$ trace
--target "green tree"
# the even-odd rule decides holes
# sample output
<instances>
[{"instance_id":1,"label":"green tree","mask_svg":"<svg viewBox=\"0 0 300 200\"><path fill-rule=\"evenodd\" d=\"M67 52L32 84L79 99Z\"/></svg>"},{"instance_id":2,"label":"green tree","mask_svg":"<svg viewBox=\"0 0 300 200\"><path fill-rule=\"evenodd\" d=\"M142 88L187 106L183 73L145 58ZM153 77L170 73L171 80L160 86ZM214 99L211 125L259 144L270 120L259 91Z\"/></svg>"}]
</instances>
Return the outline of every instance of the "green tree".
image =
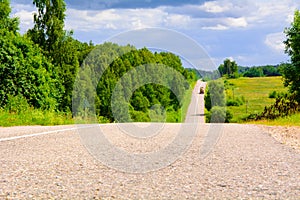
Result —
<instances>
[{"instance_id":1,"label":"green tree","mask_svg":"<svg viewBox=\"0 0 300 200\"><path fill-rule=\"evenodd\" d=\"M57 85L57 78L52 72L53 66L34 44L27 38L6 30L0 30L0 47L1 45L0 55L0 107L2 107L9 102L9 95L17 96L18 95L25 97L29 104L35 108L52 109L56 109L56 99L60 97L58 92L60 88Z\"/></svg>"},{"instance_id":2,"label":"green tree","mask_svg":"<svg viewBox=\"0 0 300 200\"><path fill-rule=\"evenodd\" d=\"M229 77L230 78L236 78L238 75L238 67L235 61L231 61L230 59L225 59L223 63L219 66L218 70L221 76L224 76L225 75Z\"/></svg>"},{"instance_id":3,"label":"green tree","mask_svg":"<svg viewBox=\"0 0 300 200\"><path fill-rule=\"evenodd\" d=\"M33 41L41 47L45 51L51 55L58 46L65 36L64 25L66 6L64 0L33 0L33 4L37 7L37 13L34 13L34 28L29 30L28 33Z\"/></svg>"},{"instance_id":4,"label":"green tree","mask_svg":"<svg viewBox=\"0 0 300 200\"><path fill-rule=\"evenodd\" d=\"M5 30L11 31L15 33L19 30L19 22L18 18L10 18L11 9L10 5L10 1L8 0L0 0L0 29L7 29Z\"/></svg>"},{"instance_id":5,"label":"green tree","mask_svg":"<svg viewBox=\"0 0 300 200\"><path fill-rule=\"evenodd\" d=\"M284 79L284 85L289 87L291 92L295 92L296 94L297 101L300 102L300 11L296 10L294 14L294 19L291 25L291 27L285 29L285 33L287 38L284 42L286 48L285 50L288 55L291 56L291 65L284 65L286 66L282 68L282 71Z\"/></svg>"},{"instance_id":6,"label":"green tree","mask_svg":"<svg viewBox=\"0 0 300 200\"><path fill-rule=\"evenodd\" d=\"M245 72L243 76L246 77L263 77L264 75L263 69L260 67L251 67L250 69Z\"/></svg>"},{"instance_id":7,"label":"green tree","mask_svg":"<svg viewBox=\"0 0 300 200\"><path fill-rule=\"evenodd\" d=\"M62 97L59 101L60 110L70 110L72 102L72 93L76 74L79 68L79 61L83 61L78 59L78 44L72 37L72 31L68 32L64 30L64 25L66 6L65 2L62 0L34 0L33 3L37 8L37 13L34 14L34 27L28 31L27 35L31 38L31 40L37 44L42 48L44 52L55 67L55 71L59 74L59 79L63 87L62 93Z\"/></svg>"}]
</instances>

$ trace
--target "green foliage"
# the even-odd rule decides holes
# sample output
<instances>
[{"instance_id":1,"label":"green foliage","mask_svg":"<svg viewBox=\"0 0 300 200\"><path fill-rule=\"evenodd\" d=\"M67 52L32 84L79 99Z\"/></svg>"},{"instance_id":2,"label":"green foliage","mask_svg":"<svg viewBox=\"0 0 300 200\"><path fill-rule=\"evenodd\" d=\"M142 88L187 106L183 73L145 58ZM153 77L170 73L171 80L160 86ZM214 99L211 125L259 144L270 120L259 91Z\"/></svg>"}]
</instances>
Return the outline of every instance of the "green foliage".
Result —
<instances>
[{"instance_id":1,"label":"green foliage","mask_svg":"<svg viewBox=\"0 0 300 200\"><path fill-rule=\"evenodd\" d=\"M278 98L283 96L287 93L275 91L273 91L269 93L269 98Z\"/></svg>"},{"instance_id":2,"label":"green foliage","mask_svg":"<svg viewBox=\"0 0 300 200\"><path fill-rule=\"evenodd\" d=\"M286 52L290 57L291 55L291 65L286 65L282 70L283 75L284 79L284 85L289 87L291 93L295 93L297 101L300 102L300 11L296 10L294 14L294 19L291 25L291 27L285 29L286 39L288 40L284 41L286 48Z\"/></svg>"},{"instance_id":3,"label":"green foliage","mask_svg":"<svg viewBox=\"0 0 300 200\"><path fill-rule=\"evenodd\" d=\"M209 123L229 123L233 116L231 112L227 110L226 109L225 107L215 106L211 109L211 111L207 113L206 118L206 122Z\"/></svg>"},{"instance_id":4,"label":"green foliage","mask_svg":"<svg viewBox=\"0 0 300 200\"><path fill-rule=\"evenodd\" d=\"M240 106L244 104L245 103L245 99L242 97L237 97L234 99L227 99L226 104L226 106Z\"/></svg>"},{"instance_id":5,"label":"green foliage","mask_svg":"<svg viewBox=\"0 0 300 200\"><path fill-rule=\"evenodd\" d=\"M2 107L8 103L8 95L15 95L13 96L21 95L27 99L28 103L36 108L51 109L55 109L56 105L56 100L59 96L59 88L53 67L41 53L39 49L28 39L12 32L4 30L0 30L0 46L2 47L0 51L0 75L1 79L0 86L0 107Z\"/></svg>"},{"instance_id":6,"label":"green foliage","mask_svg":"<svg viewBox=\"0 0 300 200\"><path fill-rule=\"evenodd\" d=\"M207 87L208 89L206 93L205 94L205 108L209 111L210 111L212 107L217 106L224 107L225 105L225 95L224 84L223 80L219 79L220 80L211 81L209 82Z\"/></svg>"},{"instance_id":7,"label":"green foliage","mask_svg":"<svg viewBox=\"0 0 300 200\"><path fill-rule=\"evenodd\" d=\"M225 103L226 105L225 90L224 83L222 79L218 79L218 80L208 82L207 90L205 93L205 98L204 96L205 103L205 107L207 111L206 114L206 122L209 123L227 123L232 119L232 115L227 109L226 111Z\"/></svg>"},{"instance_id":8,"label":"green foliage","mask_svg":"<svg viewBox=\"0 0 300 200\"><path fill-rule=\"evenodd\" d=\"M109 43L97 46L82 64L80 76L80 85L74 87L82 88L83 84L86 88L81 90L81 94L75 93L72 100L76 102L75 113L79 114L83 108L81 103L82 99L86 99L90 102L95 101L95 109L98 116L103 116L111 121L129 122L130 118L134 121L143 121L158 120L158 118L162 120L181 121L181 109L186 92L190 88L189 84L195 80L194 73L183 68L180 58L173 54L164 52L158 53L153 53L145 48L138 50L131 46L125 46L121 47L115 44ZM156 105L160 105L166 112L164 119L157 112L152 110ZM90 98L95 85L97 85L95 99ZM96 77L101 77L99 81ZM116 120L115 114L118 115Z\"/></svg>"},{"instance_id":9,"label":"green foliage","mask_svg":"<svg viewBox=\"0 0 300 200\"><path fill-rule=\"evenodd\" d=\"M72 38L72 31L68 32L64 30L64 25L66 6L65 2L62 0L34 0L33 3L37 8L37 13L34 14L34 28L28 31L27 35L32 41L40 46L45 54L54 66L59 78L59 84L62 85L61 92L61 98L58 99L59 109L65 111L71 110L72 98L72 94L75 78L79 68L79 64L84 58L89 51L89 47L85 46Z\"/></svg>"},{"instance_id":10,"label":"green foliage","mask_svg":"<svg viewBox=\"0 0 300 200\"><path fill-rule=\"evenodd\" d=\"M238 72L238 67L235 61L231 61L230 59L226 59L223 64L221 64L218 68L218 70L221 76L225 76L229 78L235 78L239 77Z\"/></svg>"},{"instance_id":11,"label":"green foliage","mask_svg":"<svg viewBox=\"0 0 300 200\"><path fill-rule=\"evenodd\" d=\"M27 101L22 95L18 94L17 96L9 95L8 96L8 102L5 106L4 108L7 112L12 113L18 114L23 113L24 113L31 108L30 107Z\"/></svg>"},{"instance_id":12,"label":"green foliage","mask_svg":"<svg viewBox=\"0 0 300 200\"><path fill-rule=\"evenodd\" d=\"M0 109L0 126L5 126L36 125L57 125L74 124L74 122L71 114L64 113L47 110L37 109L31 107L27 109L25 109L21 112L19 111L15 113L15 112L6 111L5 109Z\"/></svg>"},{"instance_id":13,"label":"green foliage","mask_svg":"<svg viewBox=\"0 0 300 200\"><path fill-rule=\"evenodd\" d=\"M264 75L263 69L261 68L255 67L251 67L250 69L246 71L243 75L245 77L263 77Z\"/></svg>"},{"instance_id":14,"label":"green foliage","mask_svg":"<svg viewBox=\"0 0 300 200\"><path fill-rule=\"evenodd\" d=\"M10 1L8 0L0 0L0 30L2 30L4 29L10 32L16 33L19 28L18 29L19 23L19 22L18 18L10 18L11 9L10 5Z\"/></svg>"},{"instance_id":15,"label":"green foliage","mask_svg":"<svg viewBox=\"0 0 300 200\"><path fill-rule=\"evenodd\" d=\"M37 7L37 13L34 13L34 28L28 31L28 34L33 41L41 47L41 48L54 59L56 58L53 54L58 47L65 36L64 25L66 6L65 2L62 0L33 0L33 4Z\"/></svg>"},{"instance_id":16,"label":"green foliage","mask_svg":"<svg viewBox=\"0 0 300 200\"><path fill-rule=\"evenodd\" d=\"M269 65L261 66L247 67L239 66L238 72L241 74L245 77L261 77L268 76L266 77L276 76L281 76L281 68L285 65L287 64L283 63L279 65Z\"/></svg>"}]
</instances>

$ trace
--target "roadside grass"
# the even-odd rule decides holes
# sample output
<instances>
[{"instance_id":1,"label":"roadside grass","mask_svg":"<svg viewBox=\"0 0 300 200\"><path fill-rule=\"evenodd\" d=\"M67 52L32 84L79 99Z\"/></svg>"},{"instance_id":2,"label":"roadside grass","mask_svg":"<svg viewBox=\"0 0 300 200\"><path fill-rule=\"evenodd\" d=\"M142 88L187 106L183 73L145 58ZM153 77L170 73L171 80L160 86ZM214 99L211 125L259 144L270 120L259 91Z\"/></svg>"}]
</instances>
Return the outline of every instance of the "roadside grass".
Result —
<instances>
[{"instance_id":1,"label":"roadside grass","mask_svg":"<svg viewBox=\"0 0 300 200\"><path fill-rule=\"evenodd\" d=\"M0 126L7 127L11 126L15 126L40 125L44 125L42 126L51 125L61 125L74 124L74 120L72 118L71 114L59 113L52 111L44 111L37 109L36 109L31 108L27 110L19 113L13 113L3 110L0 109Z\"/></svg>"},{"instance_id":2,"label":"roadside grass","mask_svg":"<svg viewBox=\"0 0 300 200\"><path fill-rule=\"evenodd\" d=\"M181 116L181 122L184 122L186 117L187 112L190 104L191 103L192 93L197 82L198 81L194 81L191 85L190 83L190 87L186 92L183 100L183 104L181 110L182 116L181 114L182 118Z\"/></svg>"},{"instance_id":3,"label":"roadside grass","mask_svg":"<svg viewBox=\"0 0 300 200\"><path fill-rule=\"evenodd\" d=\"M271 106L275 101L274 97L273 99L269 98L269 94L274 91L279 92L285 92L288 90L283 85L282 77L262 77L258 78L245 78L231 79L227 79L228 83L233 84L232 88L226 90L226 99L233 98L231 99L241 98L245 98L245 103L240 106L228 106L227 109L233 114L233 118L230 122L239 123L243 122L243 119L252 114L258 114L263 112L265 106Z\"/></svg>"},{"instance_id":4,"label":"roadside grass","mask_svg":"<svg viewBox=\"0 0 300 200\"><path fill-rule=\"evenodd\" d=\"M280 118L273 120L267 120L253 121L247 123L251 124L256 124L272 126L299 126L300 128L300 113L295 114L290 116Z\"/></svg>"}]
</instances>

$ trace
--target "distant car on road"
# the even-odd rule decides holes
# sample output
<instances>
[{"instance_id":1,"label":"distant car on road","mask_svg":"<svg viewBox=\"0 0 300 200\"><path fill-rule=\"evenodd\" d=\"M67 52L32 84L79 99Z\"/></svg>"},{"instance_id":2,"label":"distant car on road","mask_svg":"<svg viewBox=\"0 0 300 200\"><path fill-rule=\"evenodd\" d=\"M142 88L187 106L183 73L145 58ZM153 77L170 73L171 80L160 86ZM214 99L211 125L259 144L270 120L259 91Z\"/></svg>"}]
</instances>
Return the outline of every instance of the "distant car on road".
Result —
<instances>
[{"instance_id":1,"label":"distant car on road","mask_svg":"<svg viewBox=\"0 0 300 200\"><path fill-rule=\"evenodd\" d=\"M203 94L204 94L204 87L200 87L200 92L198 93Z\"/></svg>"}]
</instances>

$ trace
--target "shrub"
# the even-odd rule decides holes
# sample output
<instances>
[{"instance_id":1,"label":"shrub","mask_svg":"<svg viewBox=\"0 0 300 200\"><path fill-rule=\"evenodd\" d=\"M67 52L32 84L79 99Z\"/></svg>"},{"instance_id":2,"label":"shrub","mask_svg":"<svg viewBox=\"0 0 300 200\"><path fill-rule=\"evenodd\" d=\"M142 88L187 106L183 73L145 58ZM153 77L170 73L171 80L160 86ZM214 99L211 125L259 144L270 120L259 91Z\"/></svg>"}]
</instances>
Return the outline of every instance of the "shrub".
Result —
<instances>
[{"instance_id":1,"label":"shrub","mask_svg":"<svg viewBox=\"0 0 300 200\"><path fill-rule=\"evenodd\" d=\"M228 99L226 102L226 106L240 106L244 104L245 103L245 99L242 95L242 97L240 97L233 99Z\"/></svg>"},{"instance_id":2,"label":"shrub","mask_svg":"<svg viewBox=\"0 0 300 200\"><path fill-rule=\"evenodd\" d=\"M217 80L215 81L210 81L208 84L208 89L205 95L205 108L208 110L215 106L225 106L225 100L224 83L223 84L222 80Z\"/></svg>"},{"instance_id":3,"label":"shrub","mask_svg":"<svg viewBox=\"0 0 300 200\"><path fill-rule=\"evenodd\" d=\"M5 106L4 109L10 113L14 113L18 114L19 113L23 113L29 110L30 108L30 107L26 99L21 95L14 96L12 95L8 95L8 102Z\"/></svg>"},{"instance_id":4,"label":"shrub","mask_svg":"<svg viewBox=\"0 0 300 200\"><path fill-rule=\"evenodd\" d=\"M280 95L276 98L276 102L272 105L268 107L265 107L264 111L261 114L257 115L256 120L269 119L275 119L279 117L284 117L289 115L294 114L300 111L299 103L297 102L295 93L291 94L285 94Z\"/></svg>"},{"instance_id":5,"label":"shrub","mask_svg":"<svg viewBox=\"0 0 300 200\"><path fill-rule=\"evenodd\" d=\"M282 92L273 91L269 94L269 98L277 98L282 97L286 94Z\"/></svg>"},{"instance_id":6,"label":"shrub","mask_svg":"<svg viewBox=\"0 0 300 200\"><path fill-rule=\"evenodd\" d=\"M276 91L272 91L269 95L269 98L277 98L277 92Z\"/></svg>"},{"instance_id":7,"label":"shrub","mask_svg":"<svg viewBox=\"0 0 300 200\"><path fill-rule=\"evenodd\" d=\"M226 109L225 107L215 106L211 109L211 110L206 116L206 122L211 123L229 123L233 116L232 113L227 110Z\"/></svg>"}]
</instances>

